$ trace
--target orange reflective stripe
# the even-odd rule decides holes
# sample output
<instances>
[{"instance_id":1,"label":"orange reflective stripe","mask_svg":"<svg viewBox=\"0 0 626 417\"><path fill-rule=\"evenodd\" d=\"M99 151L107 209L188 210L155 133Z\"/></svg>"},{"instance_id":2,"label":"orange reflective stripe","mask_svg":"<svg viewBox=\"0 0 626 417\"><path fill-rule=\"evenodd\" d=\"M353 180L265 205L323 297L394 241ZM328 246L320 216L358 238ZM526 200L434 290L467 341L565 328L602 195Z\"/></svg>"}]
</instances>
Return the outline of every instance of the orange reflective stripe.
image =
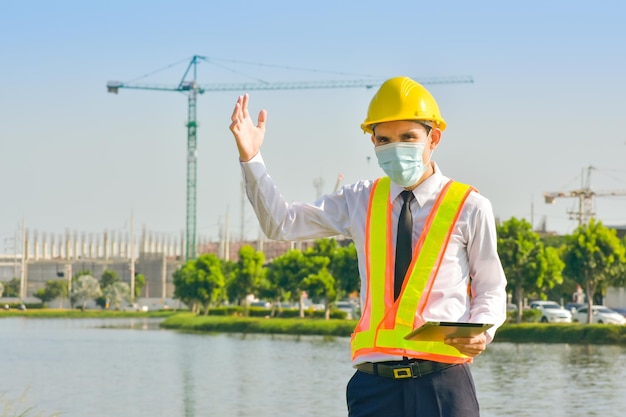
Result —
<instances>
[{"instance_id":1,"label":"orange reflective stripe","mask_svg":"<svg viewBox=\"0 0 626 417\"><path fill-rule=\"evenodd\" d=\"M404 335L411 331L416 323L421 324L422 313L435 280L452 232L464 203L472 188L467 185L451 181L447 184L439 195L427 220L414 252L414 259L409 268L403 289L397 301L393 302L393 260L391 234L391 203L389 198L390 182L388 176L377 180L371 192L366 227L365 245L366 265L366 300L363 314L351 339L353 358L368 353L383 353L429 359L453 363L467 361L471 359L459 353L456 349L442 343L410 341L404 340Z\"/></svg>"}]
</instances>

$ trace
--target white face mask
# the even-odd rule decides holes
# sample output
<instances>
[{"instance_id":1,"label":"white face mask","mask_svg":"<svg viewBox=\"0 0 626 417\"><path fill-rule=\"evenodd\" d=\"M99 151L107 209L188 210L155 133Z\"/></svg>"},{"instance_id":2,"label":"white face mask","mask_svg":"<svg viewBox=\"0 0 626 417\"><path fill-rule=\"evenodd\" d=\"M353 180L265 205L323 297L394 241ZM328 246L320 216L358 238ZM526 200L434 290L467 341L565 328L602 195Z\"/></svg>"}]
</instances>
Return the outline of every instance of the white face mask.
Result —
<instances>
[{"instance_id":1,"label":"white face mask","mask_svg":"<svg viewBox=\"0 0 626 417\"><path fill-rule=\"evenodd\" d=\"M404 188L414 185L422 176L426 170L426 165L423 160L423 154L426 143L404 142L395 142L375 147L375 151L379 165L385 173L396 184Z\"/></svg>"}]
</instances>

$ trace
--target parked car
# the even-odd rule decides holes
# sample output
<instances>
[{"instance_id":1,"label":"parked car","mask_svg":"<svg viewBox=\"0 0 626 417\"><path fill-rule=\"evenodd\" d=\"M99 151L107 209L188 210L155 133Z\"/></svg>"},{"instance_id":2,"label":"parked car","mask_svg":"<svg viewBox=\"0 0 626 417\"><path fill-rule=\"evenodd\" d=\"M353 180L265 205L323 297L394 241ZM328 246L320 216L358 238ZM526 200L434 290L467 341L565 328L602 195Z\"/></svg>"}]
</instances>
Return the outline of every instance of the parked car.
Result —
<instances>
[{"instance_id":1,"label":"parked car","mask_svg":"<svg viewBox=\"0 0 626 417\"><path fill-rule=\"evenodd\" d=\"M250 307L258 307L268 309L270 309L271 305L271 303L267 301L259 300L255 301L253 301L250 303Z\"/></svg>"},{"instance_id":2,"label":"parked car","mask_svg":"<svg viewBox=\"0 0 626 417\"><path fill-rule=\"evenodd\" d=\"M350 301L337 301L336 304L336 308L346 313L346 319L350 319L348 320L355 319L357 316L357 305Z\"/></svg>"},{"instance_id":3,"label":"parked car","mask_svg":"<svg viewBox=\"0 0 626 417\"><path fill-rule=\"evenodd\" d=\"M540 321L543 322L548 322L552 323L557 322L565 322L567 323L572 322L572 313L559 305L557 302L551 301L532 301L529 305L531 309L539 309L542 313Z\"/></svg>"},{"instance_id":4,"label":"parked car","mask_svg":"<svg viewBox=\"0 0 626 417\"><path fill-rule=\"evenodd\" d=\"M621 325L626 324L626 318L622 315L614 310L602 305L592 305L592 323L617 324ZM588 306L578 308L572 319L576 322L587 323L588 319Z\"/></svg>"},{"instance_id":5,"label":"parked car","mask_svg":"<svg viewBox=\"0 0 626 417\"><path fill-rule=\"evenodd\" d=\"M584 303L581 303L567 302L569 303L565 304L564 308L568 310L573 314L581 307L582 307L588 304Z\"/></svg>"},{"instance_id":6,"label":"parked car","mask_svg":"<svg viewBox=\"0 0 626 417\"><path fill-rule=\"evenodd\" d=\"M622 315L622 316L626 317L626 308L620 307L608 307L615 311Z\"/></svg>"}]
</instances>

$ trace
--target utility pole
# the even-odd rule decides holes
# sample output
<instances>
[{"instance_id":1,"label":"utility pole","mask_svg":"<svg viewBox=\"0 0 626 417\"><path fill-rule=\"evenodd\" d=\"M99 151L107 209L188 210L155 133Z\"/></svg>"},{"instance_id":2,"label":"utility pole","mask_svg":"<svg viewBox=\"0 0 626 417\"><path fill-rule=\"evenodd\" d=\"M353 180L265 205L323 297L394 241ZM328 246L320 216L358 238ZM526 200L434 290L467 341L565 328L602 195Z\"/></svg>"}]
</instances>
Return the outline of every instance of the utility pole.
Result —
<instances>
[{"instance_id":1,"label":"utility pole","mask_svg":"<svg viewBox=\"0 0 626 417\"><path fill-rule=\"evenodd\" d=\"M21 301L25 298L26 294L26 276L25 272L26 261L25 256L26 258L26 242L25 221L22 217L21 228L21 259L20 282L20 299Z\"/></svg>"},{"instance_id":2,"label":"utility pole","mask_svg":"<svg viewBox=\"0 0 626 417\"><path fill-rule=\"evenodd\" d=\"M72 277L73 271L72 264L73 263L69 262L65 265L64 270L64 274L68 282L68 297L71 297L72 285Z\"/></svg>"},{"instance_id":3,"label":"utility pole","mask_svg":"<svg viewBox=\"0 0 626 417\"><path fill-rule=\"evenodd\" d=\"M240 242L244 242L245 222L245 187L243 181L241 183L241 214L240 235Z\"/></svg>"},{"instance_id":4,"label":"utility pole","mask_svg":"<svg viewBox=\"0 0 626 417\"><path fill-rule=\"evenodd\" d=\"M230 233L229 216L229 212L227 209L226 216L225 233L224 254L224 260L228 261L229 259L230 261Z\"/></svg>"},{"instance_id":5,"label":"utility pole","mask_svg":"<svg viewBox=\"0 0 626 417\"><path fill-rule=\"evenodd\" d=\"M13 237L14 263L14 271L13 278L17 278L18 276L18 246L17 248L19 237L19 231L16 231L14 237Z\"/></svg>"},{"instance_id":6,"label":"utility pole","mask_svg":"<svg viewBox=\"0 0 626 417\"><path fill-rule=\"evenodd\" d=\"M130 294L131 302L133 302L135 298L135 245L134 222L134 215L131 209L130 228L130 235L129 239L130 249Z\"/></svg>"},{"instance_id":7,"label":"utility pole","mask_svg":"<svg viewBox=\"0 0 626 417\"><path fill-rule=\"evenodd\" d=\"M318 177L314 179L313 184L316 189L316 199L318 199L320 198L322 194L322 190L324 183L324 181L322 177Z\"/></svg>"}]
</instances>

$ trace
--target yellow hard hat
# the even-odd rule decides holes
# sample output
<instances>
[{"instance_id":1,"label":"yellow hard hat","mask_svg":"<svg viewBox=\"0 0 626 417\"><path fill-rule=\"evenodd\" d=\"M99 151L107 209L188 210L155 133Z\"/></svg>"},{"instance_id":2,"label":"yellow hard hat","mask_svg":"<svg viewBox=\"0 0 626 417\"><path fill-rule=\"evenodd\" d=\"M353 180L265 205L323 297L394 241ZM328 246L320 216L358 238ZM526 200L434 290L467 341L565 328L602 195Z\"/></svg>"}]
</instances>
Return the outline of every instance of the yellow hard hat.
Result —
<instances>
[{"instance_id":1,"label":"yellow hard hat","mask_svg":"<svg viewBox=\"0 0 626 417\"><path fill-rule=\"evenodd\" d=\"M402 120L429 121L441 131L445 130L446 124L440 113L438 105L429 91L416 81L404 76L392 78L384 82L372 99L369 106L367 116L361 127L365 133L373 133L372 127L377 124L385 122Z\"/></svg>"}]
</instances>

